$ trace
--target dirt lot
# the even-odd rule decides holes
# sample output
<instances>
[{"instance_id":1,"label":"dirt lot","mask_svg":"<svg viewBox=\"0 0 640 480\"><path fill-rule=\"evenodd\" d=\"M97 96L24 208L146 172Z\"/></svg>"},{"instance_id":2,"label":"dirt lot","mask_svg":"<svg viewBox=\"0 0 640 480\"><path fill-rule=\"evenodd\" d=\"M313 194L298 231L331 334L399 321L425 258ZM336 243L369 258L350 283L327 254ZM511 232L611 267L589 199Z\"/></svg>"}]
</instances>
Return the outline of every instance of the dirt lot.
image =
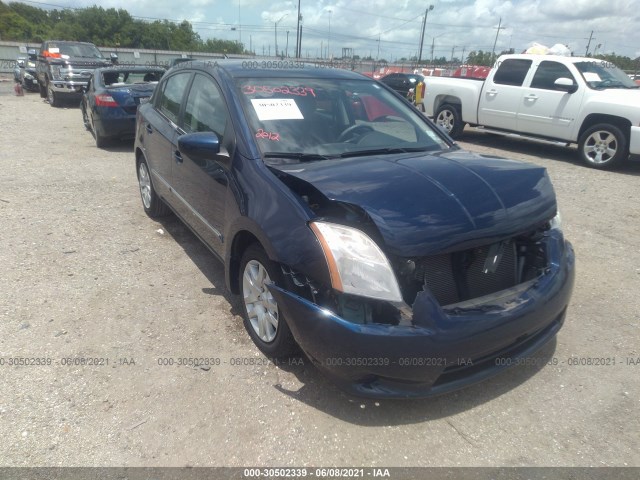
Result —
<instances>
[{"instance_id":1,"label":"dirt lot","mask_svg":"<svg viewBox=\"0 0 640 480\"><path fill-rule=\"evenodd\" d=\"M35 94L13 97L10 82L0 83L0 359L0 465L11 466L496 466L640 466L640 356L640 161L615 172L599 172L579 165L572 150L469 132L461 145L475 151L527 160L547 167L556 187L566 235L574 244L577 260L577 280L566 323L555 341L541 352L544 365L513 368L496 378L457 393L422 401L369 401L350 397L335 389L309 363L277 367L267 363L245 334L234 298L225 290L222 267L188 230L175 219L155 223L144 214L138 192L130 143L99 151L83 127L78 108L53 109ZM159 365L158 359L181 357L221 358L224 364L209 369ZM9 358L51 359L51 365L13 366ZM98 358L109 365L73 365L74 358ZM608 365L573 365L572 357L587 364L607 358ZM253 359L258 365L231 365L238 358Z\"/></svg>"}]
</instances>

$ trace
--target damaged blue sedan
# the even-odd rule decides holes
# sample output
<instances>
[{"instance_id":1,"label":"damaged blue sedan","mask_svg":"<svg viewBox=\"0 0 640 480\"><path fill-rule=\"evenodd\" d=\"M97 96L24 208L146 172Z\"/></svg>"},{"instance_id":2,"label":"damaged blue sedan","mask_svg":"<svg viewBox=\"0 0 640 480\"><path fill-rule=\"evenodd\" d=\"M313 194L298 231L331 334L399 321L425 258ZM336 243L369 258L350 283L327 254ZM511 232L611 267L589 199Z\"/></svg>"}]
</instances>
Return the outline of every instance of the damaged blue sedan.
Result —
<instances>
[{"instance_id":1,"label":"damaged blue sedan","mask_svg":"<svg viewBox=\"0 0 640 480\"><path fill-rule=\"evenodd\" d=\"M166 72L149 102L138 109L135 150L136 169L144 209L153 219L173 211L224 264L228 289L241 296L245 328L259 349L272 359L289 355L300 349L318 368L346 391L361 396L383 398L424 397L444 393L480 381L534 353L557 334L563 323L574 282L574 253L562 233L554 190L544 167L463 151L451 139L387 86L353 72L285 61L275 69L263 69L259 62L228 61L216 63L188 62Z\"/></svg>"}]
</instances>

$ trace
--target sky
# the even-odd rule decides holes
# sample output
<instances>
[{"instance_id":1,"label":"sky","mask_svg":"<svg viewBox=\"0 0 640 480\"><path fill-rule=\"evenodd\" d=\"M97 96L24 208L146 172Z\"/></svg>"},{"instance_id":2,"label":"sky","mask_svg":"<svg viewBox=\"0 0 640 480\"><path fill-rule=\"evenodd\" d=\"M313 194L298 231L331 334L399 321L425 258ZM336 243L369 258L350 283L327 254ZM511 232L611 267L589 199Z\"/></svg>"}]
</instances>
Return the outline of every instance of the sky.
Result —
<instances>
[{"instance_id":1,"label":"sky","mask_svg":"<svg viewBox=\"0 0 640 480\"><path fill-rule=\"evenodd\" d=\"M302 19L302 56L340 58L344 48L352 48L355 55L391 60L419 56L421 31L426 9L433 5L427 16L421 59L430 59L433 51L434 57L463 58L472 50L491 51L496 41L496 53L513 47L519 53L536 42L550 47L557 43L565 44L577 55L585 55L588 43L590 53L614 53L635 58L640 56L640 0L395 0L299 0ZM123 8L136 17L177 21L189 20L203 40L211 37L240 41L259 55L274 54L276 41L278 50L293 56L295 50L298 1L233 0L102 0L98 3L104 8ZM45 0L24 2L42 8L62 7L79 8L96 5L96 0Z\"/></svg>"}]
</instances>

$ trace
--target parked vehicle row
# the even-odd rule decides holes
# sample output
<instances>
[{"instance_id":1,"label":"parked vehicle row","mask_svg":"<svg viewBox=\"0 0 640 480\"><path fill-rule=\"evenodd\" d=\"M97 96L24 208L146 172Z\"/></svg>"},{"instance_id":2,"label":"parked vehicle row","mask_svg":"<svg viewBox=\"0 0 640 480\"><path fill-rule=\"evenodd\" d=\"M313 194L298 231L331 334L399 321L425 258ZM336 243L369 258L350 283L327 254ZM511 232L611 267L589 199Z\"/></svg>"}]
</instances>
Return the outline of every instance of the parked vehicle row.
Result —
<instances>
[{"instance_id":1,"label":"parked vehicle row","mask_svg":"<svg viewBox=\"0 0 640 480\"><path fill-rule=\"evenodd\" d=\"M601 169L614 167L627 160L630 154L640 154L640 87L615 65L591 58L521 54L501 56L485 81L457 78L425 77L426 90L424 102L426 112L455 139L460 136L466 123L500 134L516 134L530 138L577 144L580 157L588 166Z\"/></svg>"},{"instance_id":2,"label":"parked vehicle row","mask_svg":"<svg viewBox=\"0 0 640 480\"><path fill-rule=\"evenodd\" d=\"M422 397L454 390L488 377L530 355L553 338L563 324L574 280L574 252L563 236L553 187L543 167L465 152L427 118L383 84L356 73L338 69L293 68L285 71L247 68L241 61L187 62L166 72L149 101L139 106L136 123L135 162L143 209L152 219L174 212L224 264L227 289L240 295L245 328L257 347L270 358L286 356L299 349L338 385L353 394L374 397Z\"/></svg>"}]
</instances>

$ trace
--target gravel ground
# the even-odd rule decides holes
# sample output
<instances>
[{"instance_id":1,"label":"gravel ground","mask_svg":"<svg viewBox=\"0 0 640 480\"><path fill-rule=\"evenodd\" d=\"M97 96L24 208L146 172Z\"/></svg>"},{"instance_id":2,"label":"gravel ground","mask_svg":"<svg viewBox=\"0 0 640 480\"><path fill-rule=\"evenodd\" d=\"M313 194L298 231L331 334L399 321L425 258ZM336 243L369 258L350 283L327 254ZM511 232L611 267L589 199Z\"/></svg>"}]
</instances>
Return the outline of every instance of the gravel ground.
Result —
<instances>
[{"instance_id":1,"label":"gravel ground","mask_svg":"<svg viewBox=\"0 0 640 480\"><path fill-rule=\"evenodd\" d=\"M639 194L640 161L615 172L600 172L579 165L572 150L469 132L460 145L471 150L530 161L547 167L555 185L567 237L575 244L578 278L566 322L556 339L541 352L541 365L516 367L486 382L449 395L422 401L368 401L342 394L302 359L277 367L265 361L244 332L235 297L225 290L222 267L185 227L172 217L158 224L143 213L137 188L131 143L99 151L83 127L79 108L53 109L35 94L13 97L11 81L0 83L0 359L0 466L640 466L640 347L640 211ZM181 357L220 358L223 364L209 368L158 365L158 359ZM14 366L7 363L14 357L50 359L51 365ZM615 358L615 365L569 365L572 359ZM65 365L66 359L97 358L109 365ZM232 365L232 359L246 359L254 365Z\"/></svg>"}]
</instances>

